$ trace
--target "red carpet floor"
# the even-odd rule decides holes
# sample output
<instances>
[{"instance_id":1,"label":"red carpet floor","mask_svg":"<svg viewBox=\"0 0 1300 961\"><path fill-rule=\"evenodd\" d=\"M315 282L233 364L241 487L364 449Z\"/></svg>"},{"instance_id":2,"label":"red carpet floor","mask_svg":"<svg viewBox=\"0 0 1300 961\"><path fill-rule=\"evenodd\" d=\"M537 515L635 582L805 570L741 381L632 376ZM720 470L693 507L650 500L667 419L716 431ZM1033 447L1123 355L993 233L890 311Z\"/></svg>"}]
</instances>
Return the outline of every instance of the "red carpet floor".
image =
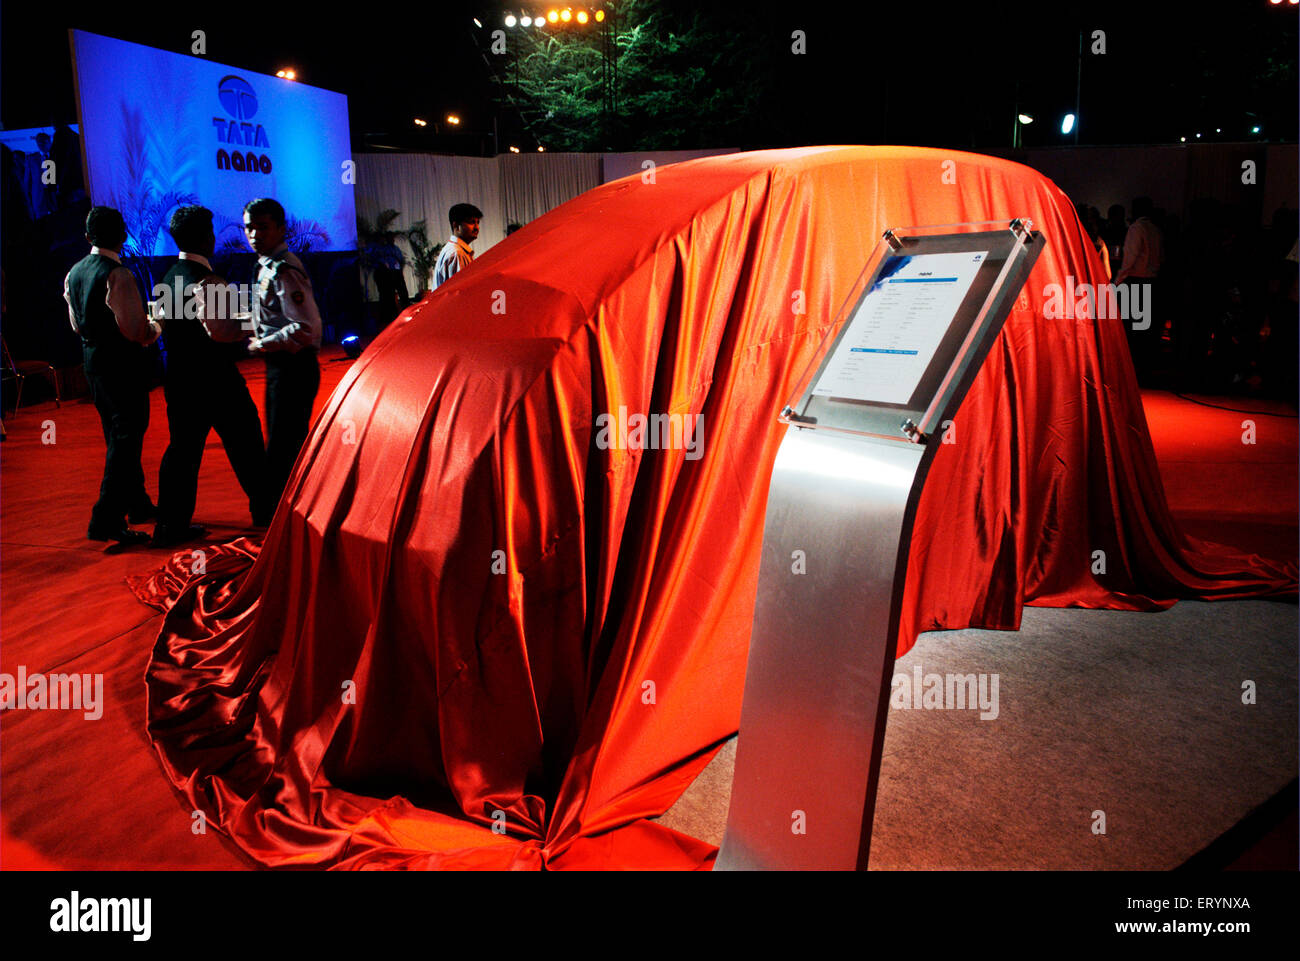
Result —
<instances>
[{"instance_id":1,"label":"red carpet floor","mask_svg":"<svg viewBox=\"0 0 1300 961\"><path fill-rule=\"evenodd\" d=\"M85 540L85 528L102 472L104 447L96 412L87 401L27 407L5 423L9 433L0 450L0 672L103 674L103 716L89 721L78 711L7 711L0 715L0 869L41 868L120 869L241 869L255 866L214 831L200 831L161 771L144 732L145 700L144 671L162 616L137 602L123 578L157 568L170 552L162 549L117 550ZM1273 557L1296 560L1300 446L1294 410L1261 402L1199 398L1211 403L1286 416L1221 410L1160 392L1145 393L1146 408L1171 507L1188 533ZM209 528L213 543L248 533L246 503L214 434L205 453L195 520ZM156 389L143 457L147 483L152 496L167 435L163 393ZM350 364L337 350L323 353L319 410ZM261 364L253 361L243 368L254 397L261 405ZM1254 444L1243 443L1243 421L1254 421ZM52 421L54 443L41 442Z\"/></svg>"}]
</instances>

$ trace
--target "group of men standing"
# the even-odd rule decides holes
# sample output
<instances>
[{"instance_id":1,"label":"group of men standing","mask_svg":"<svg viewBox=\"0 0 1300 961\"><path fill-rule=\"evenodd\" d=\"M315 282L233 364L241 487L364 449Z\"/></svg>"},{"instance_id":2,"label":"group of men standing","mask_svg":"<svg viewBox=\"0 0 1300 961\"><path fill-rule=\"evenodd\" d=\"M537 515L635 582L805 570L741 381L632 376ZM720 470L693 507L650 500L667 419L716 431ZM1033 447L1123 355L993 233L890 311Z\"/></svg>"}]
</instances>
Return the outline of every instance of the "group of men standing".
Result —
<instances>
[{"instance_id":1,"label":"group of men standing","mask_svg":"<svg viewBox=\"0 0 1300 961\"><path fill-rule=\"evenodd\" d=\"M206 529L192 523L201 458L209 431L216 430L247 499L254 527L269 524L310 426L311 414L321 375L317 356L323 330L308 274L286 243L285 213L278 201L258 198L244 207L244 228L249 244L258 255L256 288L249 300L250 316L234 308L241 301L211 268L215 242L211 211L199 206L180 207L172 214L168 228L181 253L162 281L163 288L195 299L194 308L172 295L156 302L154 320L148 317L131 272L121 265L120 252L127 236L122 214L110 207L94 207L86 219L86 238L93 248L68 274L64 287L72 326L82 338L85 371L107 444L104 474L87 533L92 540L172 546L204 536ZM166 349L164 385L170 440L161 464L156 507L145 488L140 454L149 419L149 363L146 348L161 336ZM235 362L252 353L266 359L266 443L256 408ZM152 537L128 526L157 518Z\"/></svg>"}]
</instances>

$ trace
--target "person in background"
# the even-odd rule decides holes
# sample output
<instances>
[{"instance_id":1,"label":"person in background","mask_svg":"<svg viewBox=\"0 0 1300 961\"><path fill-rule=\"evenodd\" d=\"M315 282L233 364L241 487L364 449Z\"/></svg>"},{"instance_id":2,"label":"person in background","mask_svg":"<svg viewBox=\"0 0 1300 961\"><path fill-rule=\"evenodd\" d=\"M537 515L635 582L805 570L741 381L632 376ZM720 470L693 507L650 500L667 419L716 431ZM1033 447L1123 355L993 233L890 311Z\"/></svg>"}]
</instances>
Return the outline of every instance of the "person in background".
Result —
<instances>
[{"instance_id":1,"label":"person in background","mask_svg":"<svg viewBox=\"0 0 1300 961\"><path fill-rule=\"evenodd\" d=\"M259 414L235 362L242 351L234 344L215 343L205 330L204 322L216 322L229 304L214 304L216 317L208 318L206 288L224 282L213 271L211 263L215 245L212 212L201 206L184 206L172 213L168 228L181 253L161 282L166 294L154 311L165 319L166 369L164 383L170 439L159 472L158 521L153 534L153 546L172 546L207 534L203 527L191 524L196 502L198 478L208 433L215 428L236 476L248 498L254 526L267 525L275 502L266 503L265 452ZM202 312L185 311L184 297L196 297Z\"/></svg>"},{"instance_id":2,"label":"person in background","mask_svg":"<svg viewBox=\"0 0 1300 961\"><path fill-rule=\"evenodd\" d=\"M1161 232L1152 219L1154 205L1149 197L1138 197L1132 203L1132 221L1125 235L1122 262L1114 281L1116 285L1129 284L1129 303L1145 304L1146 327L1138 331L1131 320L1124 323L1135 368L1140 384L1147 386L1157 358L1166 313L1158 278L1164 259L1164 244Z\"/></svg>"},{"instance_id":3,"label":"person in background","mask_svg":"<svg viewBox=\"0 0 1300 961\"><path fill-rule=\"evenodd\" d=\"M443 247L434 266L431 289L436 289L472 262L474 254L470 245L479 235L482 212L476 206L466 203L458 203L450 208L449 217L452 233L448 241Z\"/></svg>"},{"instance_id":4,"label":"person in background","mask_svg":"<svg viewBox=\"0 0 1300 961\"><path fill-rule=\"evenodd\" d=\"M133 275L121 262L120 250L128 237L121 212L111 207L93 206L86 219L85 237L92 251L71 268L63 283L72 328L81 336L85 373L106 441L106 460L98 499L93 506L87 536L92 540L142 545L150 535L130 528L127 523L144 523L156 516L156 509L146 492L141 461L142 444L149 422L149 362L145 347L156 340L162 329L159 323L148 318Z\"/></svg>"}]
</instances>

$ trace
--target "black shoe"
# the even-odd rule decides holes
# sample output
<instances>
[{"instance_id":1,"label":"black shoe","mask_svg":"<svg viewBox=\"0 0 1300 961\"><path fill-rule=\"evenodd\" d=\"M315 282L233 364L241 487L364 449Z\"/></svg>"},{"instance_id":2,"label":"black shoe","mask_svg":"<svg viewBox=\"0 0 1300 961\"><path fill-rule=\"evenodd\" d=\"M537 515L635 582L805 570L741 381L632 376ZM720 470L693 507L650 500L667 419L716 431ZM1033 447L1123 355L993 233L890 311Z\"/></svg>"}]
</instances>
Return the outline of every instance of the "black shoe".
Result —
<instances>
[{"instance_id":1,"label":"black shoe","mask_svg":"<svg viewBox=\"0 0 1300 961\"><path fill-rule=\"evenodd\" d=\"M173 529L160 524L155 527L153 538L149 545L153 547L166 547L178 545L190 541L200 539L206 536L208 532L206 528L201 525L193 524L184 529Z\"/></svg>"},{"instance_id":2,"label":"black shoe","mask_svg":"<svg viewBox=\"0 0 1300 961\"><path fill-rule=\"evenodd\" d=\"M117 528L101 527L93 524L88 529L87 536L90 540L101 541L113 541L125 544L143 544L149 542L150 538L146 532L133 530L124 524Z\"/></svg>"},{"instance_id":3,"label":"black shoe","mask_svg":"<svg viewBox=\"0 0 1300 961\"><path fill-rule=\"evenodd\" d=\"M143 524L157 518L157 510L154 504L148 502L129 512L127 519L129 524Z\"/></svg>"}]
</instances>

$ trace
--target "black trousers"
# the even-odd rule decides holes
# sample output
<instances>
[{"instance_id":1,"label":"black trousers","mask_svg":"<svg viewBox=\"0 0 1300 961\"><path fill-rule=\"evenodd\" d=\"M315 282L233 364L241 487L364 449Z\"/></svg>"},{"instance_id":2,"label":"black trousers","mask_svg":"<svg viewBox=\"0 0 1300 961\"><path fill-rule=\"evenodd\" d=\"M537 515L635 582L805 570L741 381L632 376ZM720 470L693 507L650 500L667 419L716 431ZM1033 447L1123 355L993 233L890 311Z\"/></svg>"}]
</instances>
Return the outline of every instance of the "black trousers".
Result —
<instances>
[{"instance_id":1,"label":"black trousers","mask_svg":"<svg viewBox=\"0 0 1300 961\"><path fill-rule=\"evenodd\" d=\"M86 348L83 355L92 399L100 418L106 445L105 466L98 499L93 508L90 523L92 527L111 532L124 526L127 513L151 509L152 503L145 488L141 459L142 446L150 415L148 370L142 356L123 358L105 356L94 348Z\"/></svg>"},{"instance_id":2,"label":"black trousers","mask_svg":"<svg viewBox=\"0 0 1300 961\"><path fill-rule=\"evenodd\" d=\"M1135 330L1133 324L1138 321L1134 316L1124 321L1126 334L1139 386L1150 386L1153 381L1153 375L1160 361L1160 348L1166 314L1162 288L1156 278L1138 277L1127 278L1129 305L1140 305L1145 315L1144 321L1147 325L1144 329Z\"/></svg>"},{"instance_id":3,"label":"black trousers","mask_svg":"<svg viewBox=\"0 0 1300 961\"><path fill-rule=\"evenodd\" d=\"M274 505L266 484L265 450L259 416L242 376L232 367L214 371L169 369L165 389L170 441L162 460L159 475L158 522L171 530L182 531L190 525L195 510L198 476L209 431L216 430L239 483L248 498L250 512L255 522L268 521Z\"/></svg>"},{"instance_id":4,"label":"black trousers","mask_svg":"<svg viewBox=\"0 0 1300 961\"><path fill-rule=\"evenodd\" d=\"M265 408L267 423L267 484L273 503L277 503L283 493L299 453L309 433L313 404L320 385L320 371L316 349L307 349L296 353L274 352L266 354L266 375Z\"/></svg>"}]
</instances>

